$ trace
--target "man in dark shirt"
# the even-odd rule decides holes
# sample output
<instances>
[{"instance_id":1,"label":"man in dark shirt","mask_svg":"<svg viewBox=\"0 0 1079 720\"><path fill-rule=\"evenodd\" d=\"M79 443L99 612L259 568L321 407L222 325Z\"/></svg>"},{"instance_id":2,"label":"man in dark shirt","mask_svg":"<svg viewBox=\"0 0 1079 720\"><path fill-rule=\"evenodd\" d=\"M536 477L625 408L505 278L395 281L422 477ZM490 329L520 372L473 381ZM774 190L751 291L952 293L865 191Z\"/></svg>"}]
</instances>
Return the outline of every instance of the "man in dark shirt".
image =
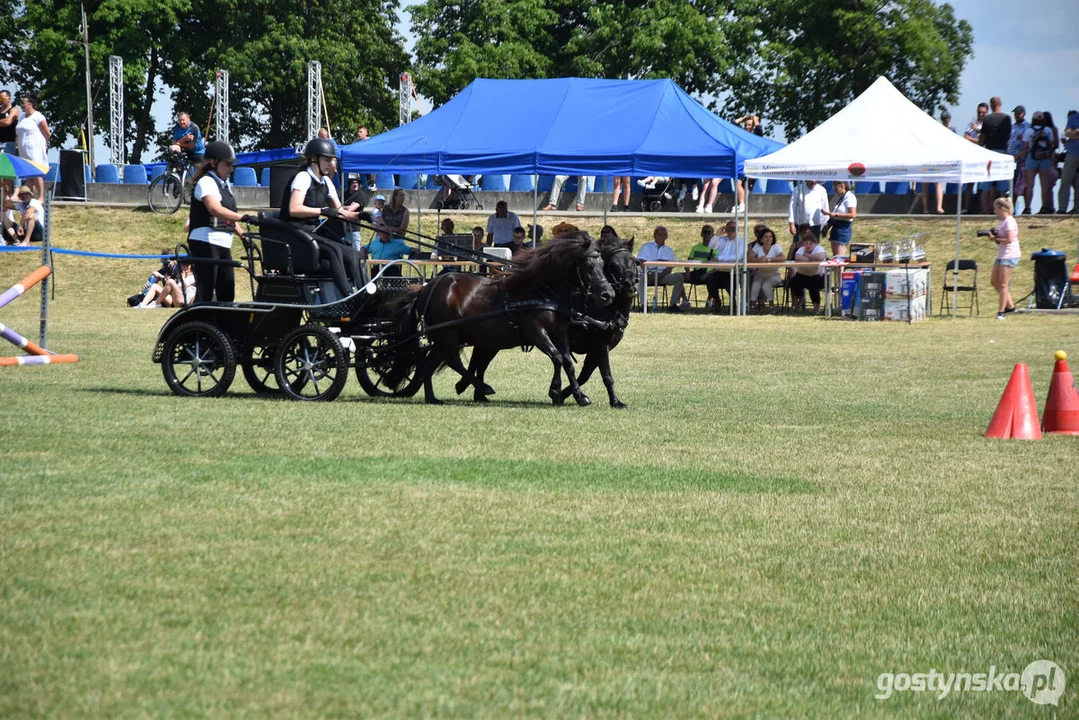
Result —
<instances>
[{"instance_id":1,"label":"man in dark shirt","mask_svg":"<svg viewBox=\"0 0 1079 720\"><path fill-rule=\"evenodd\" d=\"M990 101L990 114L984 118L981 133L979 137L979 144L987 149L1006 154L1011 133L1011 118L1005 113L1001 112L1002 102L1001 97L993 96ZM979 186L983 214L993 214L993 202L995 198L1007 196L1009 189L1009 181L981 182Z\"/></svg>"}]
</instances>

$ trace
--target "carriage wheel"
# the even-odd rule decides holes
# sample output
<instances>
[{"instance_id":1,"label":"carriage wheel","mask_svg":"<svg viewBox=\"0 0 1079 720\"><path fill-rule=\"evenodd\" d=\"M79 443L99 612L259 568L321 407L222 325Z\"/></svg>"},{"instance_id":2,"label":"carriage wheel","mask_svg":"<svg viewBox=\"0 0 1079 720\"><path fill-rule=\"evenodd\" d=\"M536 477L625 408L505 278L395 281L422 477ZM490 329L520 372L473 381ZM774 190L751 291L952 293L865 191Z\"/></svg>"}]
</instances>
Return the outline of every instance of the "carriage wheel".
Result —
<instances>
[{"instance_id":1,"label":"carriage wheel","mask_svg":"<svg viewBox=\"0 0 1079 720\"><path fill-rule=\"evenodd\" d=\"M150 209L156 214L174 214L184 202L184 189L179 179L174 174L166 173L154 179L149 187L147 196Z\"/></svg>"},{"instance_id":2,"label":"carriage wheel","mask_svg":"<svg viewBox=\"0 0 1079 720\"><path fill-rule=\"evenodd\" d=\"M171 391L178 395L196 397L216 397L225 393L233 380L236 368L235 352L230 341L221 330L204 322L192 321L181 325L173 332L165 343L162 364L163 375Z\"/></svg>"},{"instance_id":3,"label":"carriage wheel","mask_svg":"<svg viewBox=\"0 0 1079 720\"><path fill-rule=\"evenodd\" d=\"M286 335L276 352L274 362L277 383L286 397L297 400L318 401L331 401L339 395L347 381L348 363L348 354L335 335L325 328L317 325L306 325L295 329Z\"/></svg>"},{"instance_id":4,"label":"carriage wheel","mask_svg":"<svg viewBox=\"0 0 1079 720\"><path fill-rule=\"evenodd\" d=\"M358 363L356 367L356 377L362 388L371 397L412 397L422 385L423 381L419 366L413 368L412 373L400 387L396 389L391 388L384 383L384 378L392 364L393 357L391 352L382 352L381 348L390 343L389 339L381 339L373 342L367 350L371 355L370 363L365 367Z\"/></svg>"},{"instance_id":5,"label":"carriage wheel","mask_svg":"<svg viewBox=\"0 0 1079 720\"><path fill-rule=\"evenodd\" d=\"M662 208L662 202L658 201L652 201L650 204L650 210L653 212L659 212Z\"/></svg>"},{"instance_id":6,"label":"carriage wheel","mask_svg":"<svg viewBox=\"0 0 1079 720\"><path fill-rule=\"evenodd\" d=\"M446 205L444 201L440 200L439 200L435 202L435 208L439 210L447 208L446 207Z\"/></svg>"},{"instance_id":7,"label":"carriage wheel","mask_svg":"<svg viewBox=\"0 0 1079 720\"><path fill-rule=\"evenodd\" d=\"M276 379L273 363L274 349L268 346L254 346L251 351L247 360L242 362L242 369L244 377L254 392L261 394L280 394L280 389Z\"/></svg>"}]
</instances>

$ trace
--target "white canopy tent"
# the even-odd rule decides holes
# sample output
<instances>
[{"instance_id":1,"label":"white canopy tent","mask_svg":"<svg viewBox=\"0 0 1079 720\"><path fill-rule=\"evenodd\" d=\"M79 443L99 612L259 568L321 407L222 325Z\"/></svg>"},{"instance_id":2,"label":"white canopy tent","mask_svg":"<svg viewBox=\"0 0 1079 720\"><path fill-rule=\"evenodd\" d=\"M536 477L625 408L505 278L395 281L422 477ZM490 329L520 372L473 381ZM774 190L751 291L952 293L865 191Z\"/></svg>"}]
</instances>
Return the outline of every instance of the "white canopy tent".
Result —
<instances>
[{"instance_id":1,"label":"white canopy tent","mask_svg":"<svg viewBox=\"0 0 1079 720\"><path fill-rule=\"evenodd\" d=\"M1013 180L1015 166L1014 157L977 146L947 128L915 105L882 76L846 107L800 139L771 154L745 162L745 174L750 177L795 180L843 180L961 183ZM960 208L957 202L956 221L956 263L960 255Z\"/></svg>"}]
</instances>

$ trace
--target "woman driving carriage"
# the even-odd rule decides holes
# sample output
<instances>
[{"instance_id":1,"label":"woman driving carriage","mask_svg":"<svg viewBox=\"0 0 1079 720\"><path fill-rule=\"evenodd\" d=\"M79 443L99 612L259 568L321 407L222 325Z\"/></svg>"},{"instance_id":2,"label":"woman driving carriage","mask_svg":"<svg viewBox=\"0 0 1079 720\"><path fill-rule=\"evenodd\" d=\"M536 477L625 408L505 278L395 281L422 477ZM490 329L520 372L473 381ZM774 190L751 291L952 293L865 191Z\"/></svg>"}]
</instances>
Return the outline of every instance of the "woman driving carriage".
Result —
<instances>
[{"instance_id":1,"label":"woman driving carriage","mask_svg":"<svg viewBox=\"0 0 1079 720\"><path fill-rule=\"evenodd\" d=\"M235 159L235 152L229 143L215 141L205 145L205 163L197 170L189 218L189 247L192 258L231 261L232 233L242 237L243 233L238 224L244 217L239 213L229 180ZM202 263L195 261L195 300L201 302L212 301L216 290L216 299L220 302L232 302L235 297L235 284L233 266L223 263Z\"/></svg>"},{"instance_id":2,"label":"woman driving carriage","mask_svg":"<svg viewBox=\"0 0 1079 720\"><path fill-rule=\"evenodd\" d=\"M359 254L343 238L332 238L317 232L320 217L325 216L353 223L360 219L358 213L342 208L331 179L336 169L336 149L331 140L316 137L308 142L304 150L305 164L290 179L288 185L289 189L282 198L280 210L280 220L290 223L315 236L319 246L320 258L327 260L336 286L343 296L351 294L353 286L358 287L364 284ZM352 286L346 273L346 267L351 278Z\"/></svg>"}]
</instances>

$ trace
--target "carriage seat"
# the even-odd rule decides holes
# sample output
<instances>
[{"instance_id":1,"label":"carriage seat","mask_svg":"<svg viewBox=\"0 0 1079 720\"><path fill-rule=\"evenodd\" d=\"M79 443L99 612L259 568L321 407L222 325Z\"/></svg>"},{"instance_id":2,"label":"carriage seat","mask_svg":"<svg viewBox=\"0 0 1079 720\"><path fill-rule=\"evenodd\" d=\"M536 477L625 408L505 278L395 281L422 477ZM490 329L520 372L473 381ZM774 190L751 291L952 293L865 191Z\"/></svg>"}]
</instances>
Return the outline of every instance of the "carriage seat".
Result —
<instances>
[{"instance_id":1,"label":"carriage seat","mask_svg":"<svg viewBox=\"0 0 1079 720\"><path fill-rule=\"evenodd\" d=\"M325 260L320 261L318 243L312 235L289 223L280 220L278 211L264 211L259 213L259 235L262 240L262 265L264 271L272 271L287 275L329 275L329 263Z\"/></svg>"}]
</instances>

